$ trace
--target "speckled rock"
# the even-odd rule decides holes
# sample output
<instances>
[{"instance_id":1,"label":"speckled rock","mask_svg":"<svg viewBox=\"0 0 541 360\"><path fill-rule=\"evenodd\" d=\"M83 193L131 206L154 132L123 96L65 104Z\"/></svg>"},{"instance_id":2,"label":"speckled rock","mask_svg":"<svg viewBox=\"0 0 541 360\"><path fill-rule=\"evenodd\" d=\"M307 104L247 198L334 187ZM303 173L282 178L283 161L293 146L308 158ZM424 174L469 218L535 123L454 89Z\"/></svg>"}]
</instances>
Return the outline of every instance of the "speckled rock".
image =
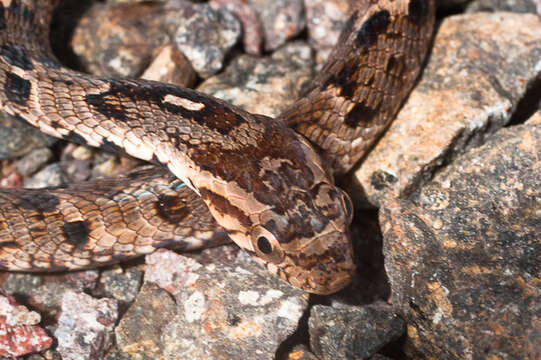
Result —
<instances>
[{"instance_id":1,"label":"speckled rock","mask_svg":"<svg viewBox=\"0 0 541 360\"><path fill-rule=\"evenodd\" d=\"M531 117L526 121L526 124L531 125L541 125L541 111L538 111Z\"/></svg>"},{"instance_id":2,"label":"speckled rock","mask_svg":"<svg viewBox=\"0 0 541 360\"><path fill-rule=\"evenodd\" d=\"M254 262L243 252L239 253L239 260L234 264L210 264L205 266L199 265L193 260L168 251L162 251L147 256L147 262L165 264L160 267L154 266L147 269L148 279L164 279L169 273L170 279L157 281L167 290L174 293L177 306L177 314L164 329L161 337L165 359L177 359L180 353L186 358L201 359L241 359L245 358L272 359L280 343L296 329L299 320L307 306L307 296L302 291L292 287L281 280L273 276Z\"/></svg>"},{"instance_id":3,"label":"speckled rock","mask_svg":"<svg viewBox=\"0 0 541 360\"><path fill-rule=\"evenodd\" d=\"M81 18L73 34L71 42L73 50L86 70L97 75L112 76L136 76L141 74L152 58L152 50L169 41L169 37L162 27L164 8L159 4L147 2L135 4L107 4L95 3Z\"/></svg>"},{"instance_id":4,"label":"speckled rock","mask_svg":"<svg viewBox=\"0 0 541 360\"><path fill-rule=\"evenodd\" d=\"M119 265L109 270L104 271L101 273L100 282L103 287L104 292L106 296L111 297L117 300L121 303L131 303L137 295L142 281L142 271L134 268L124 271Z\"/></svg>"},{"instance_id":5,"label":"speckled rock","mask_svg":"<svg viewBox=\"0 0 541 360\"><path fill-rule=\"evenodd\" d=\"M224 8L231 12L233 14L241 21L242 27L242 32L244 49L246 53L254 55L260 55L264 37L263 30L263 26L254 8L247 4L245 0L210 0L209 4L214 10L218 10Z\"/></svg>"},{"instance_id":6,"label":"speckled rock","mask_svg":"<svg viewBox=\"0 0 541 360\"><path fill-rule=\"evenodd\" d=\"M387 344L397 339L404 333L405 327L404 321L394 315L391 306L385 303L380 302L360 307L347 307L335 308L321 305L317 305L312 308L308 323L309 327L311 349L318 357L324 360L353 359L367 359Z\"/></svg>"},{"instance_id":7,"label":"speckled rock","mask_svg":"<svg viewBox=\"0 0 541 360\"><path fill-rule=\"evenodd\" d=\"M15 165L17 170L21 175L26 176L30 175L38 170L48 161L53 157L52 151L48 148L40 148L31 151L26 155L22 158L16 161Z\"/></svg>"},{"instance_id":8,"label":"speckled rock","mask_svg":"<svg viewBox=\"0 0 541 360\"><path fill-rule=\"evenodd\" d=\"M161 289L153 283L147 282L142 287L135 301L130 307L123 317L115 331L116 335L116 341L120 350L134 359L164 359L163 352L163 346L160 339L164 328L176 314L176 305L173 299L165 290Z\"/></svg>"},{"instance_id":9,"label":"speckled rock","mask_svg":"<svg viewBox=\"0 0 541 360\"><path fill-rule=\"evenodd\" d=\"M62 310L58 322L58 328L53 332L58 342L57 350L61 355L63 360L98 360L103 358L105 353L112 343L114 326L118 316L117 309L117 303L115 300L106 298L100 299L95 299L86 294L69 291L62 296Z\"/></svg>"},{"instance_id":10,"label":"speckled rock","mask_svg":"<svg viewBox=\"0 0 541 360\"><path fill-rule=\"evenodd\" d=\"M53 339L47 335L45 331L37 325L42 319L38 313L29 310L25 307L16 303L13 298L0 295L0 357L17 357L32 353L44 351L52 345Z\"/></svg>"},{"instance_id":11,"label":"speckled rock","mask_svg":"<svg viewBox=\"0 0 541 360\"><path fill-rule=\"evenodd\" d=\"M303 84L311 79L313 72L312 50L305 44L301 42L296 42L288 45L277 51L270 57L258 58L246 55L237 57L223 73L207 80L199 86L198 90L222 99L250 112L275 117L298 97Z\"/></svg>"},{"instance_id":12,"label":"speckled rock","mask_svg":"<svg viewBox=\"0 0 541 360\"><path fill-rule=\"evenodd\" d=\"M406 200L391 200L385 203L380 214L384 235L384 249L387 271L392 287L392 302L396 311L404 316L408 324L407 335L410 354L423 354L429 358L452 359L539 359L541 355L541 245L541 201L541 126L521 125L499 131L488 140L486 144L463 155L424 188L414 202Z\"/></svg>"},{"instance_id":13,"label":"speckled rock","mask_svg":"<svg viewBox=\"0 0 541 360\"><path fill-rule=\"evenodd\" d=\"M343 26L347 20L349 14L350 14L348 1L338 0L304 0L306 11L307 26L310 45L316 50L317 57L316 58L317 63L322 63L326 60L332 49L335 45L341 32Z\"/></svg>"},{"instance_id":14,"label":"speckled rock","mask_svg":"<svg viewBox=\"0 0 541 360\"><path fill-rule=\"evenodd\" d=\"M488 134L497 130L509 121L517 103L525 93L528 87L541 73L541 21L537 16L529 14L493 13L452 16L445 19L439 28L427 67L421 80L389 129L370 153L356 172L354 182L361 185L362 190L354 191L352 195L357 198L365 196L372 205L379 206L384 198L390 194L405 196L413 192L436 172L443 164L447 163L470 147L479 145Z\"/></svg>"},{"instance_id":15,"label":"speckled rock","mask_svg":"<svg viewBox=\"0 0 541 360\"><path fill-rule=\"evenodd\" d=\"M197 76L189 61L180 50L171 45L166 45L157 50L157 54L141 76L142 79L157 81L174 84L184 87L192 87L195 83Z\"/></svg>"},{"instance_id":16,"label":"speckled rock","mask_svg":"<svg viewBox=\"0 0 541 360\"><path fill-rule=\"evenodd\" d=\"M45 167L40 171L35 174L31 177L25 179L23 184L25 188L38 188L53 187L62 185L67 183L67 178L60 164L54 163Z\"/></svg>"},{"instance_id":17,"label":"speckled rock","mask_svg":"<svg viewBox=\"0 0 541 360\"><path fill-rule=\"evenodd\" d=\"M223 66L224 59L227 54L240 38L241 34L241 26L237 18L226 9L214 10L207 4L194 4L187 2L182 5L182 18L178 19L178 26L173 37L174 44L183 52L190 61L193 67L201 77L207 78L220 70Z\"/></svg>"},{"instance_id":18,"label":"speckled rock","mask_svg":"<svg viewBox=\"0 0 541 360\"><path fill-rule=\"evenodd\" d=\"M53 144L58 140L41 132L36 128L27 124L24 120L13 117L3 113L0 113L0 159L5 159L12 158L24 155L35 149L46 147Z\"/></svg>"},{"instance_id":19,"label":"speckled rock","mask_svg":"<svg viewBox=\"0 0 541 360\"><path fill-rule=\"evenodd\" d=\"M265 35L264 49L268 51L276 49L282 45L288 40L298 35L306 26L303 0L248 0L248 3L256 10L263 25L264 37Z\"/></svg>"}]
</instances>

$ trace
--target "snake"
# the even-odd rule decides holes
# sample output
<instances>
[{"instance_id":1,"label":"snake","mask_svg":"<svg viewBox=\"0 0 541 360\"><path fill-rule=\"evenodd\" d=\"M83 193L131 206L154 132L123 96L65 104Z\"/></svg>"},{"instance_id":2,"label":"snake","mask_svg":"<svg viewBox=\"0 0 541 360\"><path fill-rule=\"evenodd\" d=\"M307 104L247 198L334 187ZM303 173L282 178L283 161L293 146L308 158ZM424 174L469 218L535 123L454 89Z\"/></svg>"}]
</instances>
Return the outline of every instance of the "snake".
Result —
<instances>
[{"instance_id":1,"label":"snake","mask_svg":"<svg viewBox=\"0 0 541 360\"><path fill-rule=\"evenodd\" d=\"M0 194L0 268L9 271L50 271L94 268L149 253L161 247L189 250L232 240L268 270L294 286L311 293L328 294L339 291L350 283L356 269L349 227L354 213L350 197L335 184L335 179L349 171L369 150L389 125L417 79L430 44L434 23L435 4L433 0L351 0L350 14L337 43L321 70L303 90L300 98L275 118L250 113L211 96L175 85L138 79L99 77L68 68L56 59L49 42L49 30L52 13L59 5L58 0L0 0L0 111L23 120L52 136L144 160L155 165L114 178L106 178L54 188L40 189L1 189Z\"/></svg>"}]
</instances>

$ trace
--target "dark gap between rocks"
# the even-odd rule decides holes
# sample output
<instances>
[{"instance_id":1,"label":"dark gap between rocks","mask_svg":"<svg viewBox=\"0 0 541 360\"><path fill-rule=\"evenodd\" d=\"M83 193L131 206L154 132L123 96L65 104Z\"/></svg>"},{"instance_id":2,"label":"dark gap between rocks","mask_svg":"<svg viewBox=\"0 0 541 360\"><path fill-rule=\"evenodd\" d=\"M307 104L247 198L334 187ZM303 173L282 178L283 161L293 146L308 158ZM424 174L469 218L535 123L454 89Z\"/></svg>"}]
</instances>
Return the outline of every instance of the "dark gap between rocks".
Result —
<instances>
[{"instance_id":1,"label":"dark gap between rocks","mask_svg":"<svg viewBox=\"0 0 541 360\"><path fill-rule=\"evenodd\" d=\"M522 124L530 118L536 112L541 109L541 74L533 81L527 89L524 95L516 105L515 110L510 119L507 126L513 126Z\"/></svg>"}]
</instances>

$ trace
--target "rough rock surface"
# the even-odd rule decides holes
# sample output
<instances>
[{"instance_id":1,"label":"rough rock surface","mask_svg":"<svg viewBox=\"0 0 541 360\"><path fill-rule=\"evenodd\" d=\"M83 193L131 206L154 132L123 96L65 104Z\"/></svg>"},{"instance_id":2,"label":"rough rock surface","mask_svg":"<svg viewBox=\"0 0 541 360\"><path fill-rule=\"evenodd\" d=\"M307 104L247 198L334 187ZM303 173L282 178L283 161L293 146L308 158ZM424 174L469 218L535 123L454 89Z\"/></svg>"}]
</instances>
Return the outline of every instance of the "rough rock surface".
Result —
<instances>
[{"instance_id":1,"label":"rough rock surface","mask_svg":"<svg viewBox=\"0 0 541 360\"><path fill-rule=\"evenodd\" d=\"M541 358L541 242L541 201L541 126L523 125L501 130L489 139L486 144L463 155L424 188L414 202L403 200L389 200L382 209L381 221L384 232L384 249L387 271L392 287L392 302L398 312L403 314L408 324L407 330L410 354L421 353L432 358L483 359Z\"/></svg>"},{"instance_id":2,"label":"rough rock surface","mask_svg":"<svg viewBox=\"0 0 541 360\"><path fill-rule=\"evenodd\" d=\"M242 108L250 112L275 117L298 97L302 87L306 83L312 78L313 72L312 50L302 42L296 42L285 46L270 57L258 58L246 55L237 57L223 73L205 81L199 86L198 90L222 99Z\"/></svg>"},{"instance_id":3,"label":"rough rock surface","mask_svg":"<svg viewBox=\"0 0 541 360\"><path fill-rule=\"evenodd\" d=\"M141 76L142 79L157 81L168 83L170 83L184 87L192 87L195 83L197 76L189 61L180 50L171 45L165 45L155 51L157 54Z\"/></svg>"},{"instance_id":4,"label":"rough rock surface","mask_svg":"<svg viewBox=\"0 0 541 360\"><path fill-rule=\"evenodd\" d=\"M255 262L247 260L248 256L243 253L239 254L240 259L234 264L221 264L197 265L194 260L166 251L160 251L146 257L148 262L166 265L146 270L145 279L160 279L158 283L174 295L177 306L177 314L164 329L161 337L165 359L174 359L181 353L185 358L204 359L240 359L244 358L273 359L279 344L294 331L307 305L306 295L275 277L270 275ZM175 263L171 262L170 258L175 258ZM166 264L173 264L171 268Z\"/></svg>"},{"instance_id":5,"label":"rough rock surface","mask_svg":"<svg viewBox=\"0 0 541 360\"><path fill-rule=\"evenodd\" d=\"M41 132L34 127L19 119L6 114L0 113L0 159L15 158L26 154L33 150L49 146L50 146L59 140Z\"/></svg>"},{"instance_id":6,"label":"rough rock surface","mask_svg":"<svg viewBox=\"0 0 541 360\"><path fill-rule=\"evenodd\" d=\"M95 360L102 359L105 353L112 344L114 326L118 316L117 309L117 303L115 300L106 298L100 299L95 299L86 294L69 291L62 296L62 310L58 322L58 328L53 332L58 342L57 350L61 355L63 360Z\"/></svg>"},{"instance_id":7,"label":"rough rock surface","mask_svg":"<svg viewBox=\"0 0 541 360\"><path fill-rule=\"evenodd\" d=\"M506 13L478 14L452 16L445 19L439 28L430 57L421 80L384 136L366 158L355 175L354 182L361 185L362 189L352 196L360 198L365 196L370 203L378 207L389 194L405 196L415 191L441 167L469 147L477 145L489 134L506 124L510 119L516 105L527 89L541 74L541 19L534 15Z\"/></svg>"},{"instance_id":8,"label":"rough rock surface","mask_svg":"<svg viewBox=\"0 0 541 360\"><path fill-rule=\"evenodd\" d=\"M404 321L394 315L390 305L381 302L361 307L346 307L334 308L327 306L317 305L312 308L308 323L310 336L310 343L312 350L319 358L326 360L367 359L388 343L397 339L404 333L405 327Z\"/></svg>"},{"instance_id":9,"label":"rough rock surface","mask_svg":"<svg viewBox=\"0 0 541 360\"><path fill-rule=\"evenodd\" d=\"M42 328L37 325L41 320L40 314L30 311L24 306L18 304L13 297L7 297L0 294L0 357L17 357L32 353L44 351L52 345L53 340Z\"/></svg>"}]
</instances>

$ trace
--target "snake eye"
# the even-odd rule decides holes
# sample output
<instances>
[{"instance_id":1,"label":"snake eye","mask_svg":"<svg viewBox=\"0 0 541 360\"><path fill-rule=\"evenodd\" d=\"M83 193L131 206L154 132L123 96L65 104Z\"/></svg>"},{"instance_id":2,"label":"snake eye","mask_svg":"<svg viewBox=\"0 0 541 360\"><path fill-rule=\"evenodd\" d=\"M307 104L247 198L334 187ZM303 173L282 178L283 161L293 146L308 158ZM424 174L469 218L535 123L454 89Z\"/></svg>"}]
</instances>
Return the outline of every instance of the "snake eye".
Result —
<instances>
[{"instance_id":1,"label":"snake eye","mask_svg":"<svg viewBox=\"0 0 541 360\"><path fill-rule=\"evenodd\" d=\"M268 262L276 263L280 263L284 257L284 253L280 246L280 245L275 236L269 231L262 226L258 225L253 229L252 234L252 244L257 256L264 260Z\"/></svg>"}]
</instances>

